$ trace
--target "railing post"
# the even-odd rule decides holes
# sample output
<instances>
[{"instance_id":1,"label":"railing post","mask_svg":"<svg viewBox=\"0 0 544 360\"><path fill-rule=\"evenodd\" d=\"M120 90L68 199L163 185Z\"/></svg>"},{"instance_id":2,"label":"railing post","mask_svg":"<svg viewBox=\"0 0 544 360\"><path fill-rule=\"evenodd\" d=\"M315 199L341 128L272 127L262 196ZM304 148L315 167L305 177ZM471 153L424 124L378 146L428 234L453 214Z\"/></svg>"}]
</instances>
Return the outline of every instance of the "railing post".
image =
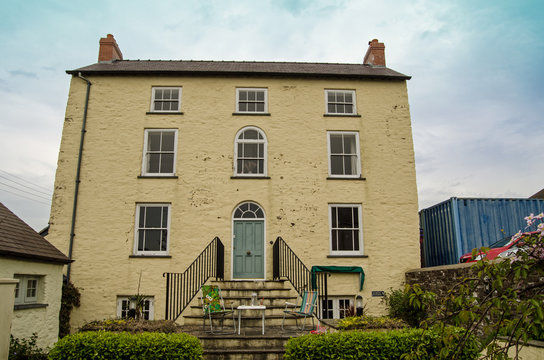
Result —
<instances>
[{"instance_id":1,"label":"railing post","mask_svg":"<svg viewBox=\"0 0 544 360\"><path fill-rule=\"evenodd\" d=\"M279 250L279 245L281 237L278 237L275 242L273 246L273 279L275 280L279 280L280 278L280 272L279 265L280 267Z\"/></svg>"},{"instance_id":2,"label":"railing post","mask_svg":"<svg viewBox=\"0 0 544 360\"><path fill-rule=\"evenodd\" d=\"M217 250L216 258L217 260L217 267L216 280L224 280L224 246L221 241L217 237L217 244L216 242Z\"/></svg>"}]
</instances>

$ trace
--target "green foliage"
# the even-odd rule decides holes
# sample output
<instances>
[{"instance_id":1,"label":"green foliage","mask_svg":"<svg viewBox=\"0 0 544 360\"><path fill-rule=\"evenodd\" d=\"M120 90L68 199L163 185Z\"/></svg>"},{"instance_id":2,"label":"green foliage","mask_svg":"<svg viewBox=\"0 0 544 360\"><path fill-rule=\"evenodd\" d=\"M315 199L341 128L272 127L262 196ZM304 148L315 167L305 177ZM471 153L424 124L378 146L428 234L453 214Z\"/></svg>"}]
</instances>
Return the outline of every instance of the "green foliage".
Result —
<instances>
[{"instance_id":1,"label":"green foliage","mask_svg":"<svg viewBox=\"0 0 544 360\"><path fill-rule=\"evenodd\" d=\"M447 327L441 330L430 330L414 329L394 330L387 332L370 332L352 331L318 335L307 335L290 339L286 345L286 352L283 359L289 360L310 359L333 359L337 360L348 359L370 359L374 360L387 359L400 359L408 355L413 359L451 359L452 353L444 350L443 339L454 341L456 337L464 336L464 330ZM477 355L476 344L472 337L460 353L459 359L475 359Z\"/></svg>"},{"instance_id":2,"label":"green foliage","mask_svg":"<svg viewBox=\"0 0 544 360\"><path fill-rule=\"evenodd\" d=\"M389 293L386 294L385 299L389 314L390 317L395 318L402 319L412 327L418 327L421 321L425 319L426 315L429 310L426 306L422 306L422 303L417 301L413 301L410 296L415 290L408 286L407 286L404 291L400 289L393 290L392 288ZM432 303L432 298L427 299Z\"/></svg>"},{"instance_id":3,"label":"green foliage","mask_svg":"<svg viewBox=\"0 0 544 360\"><path fill-rule=\"evenodd\" d=\"M363 330L368 329L401 329L407 327L407 323L403 320L395 318L385 317L384 316L380 317L371 316L367 315L361 316L352 316L341 319L338 324L338 328L342 330L352 330L359 329Z\"/></svg>"},{"instance_id":4,"label":"green foliage","mask_svg":"<svg viewBox=\"0 0 544 360\"><path fill-rule=\"evenodd\" d=\"M92 321L83 325L79 330L80 332L87 331L98 331L100 330L116 332L128 332L132 333L149 332L174 333L179 332L180 326L173 321L169 320L146 320L124 319L109 319L105 320L100 320Z\"/></svg>"},{"instance_id":5,"label":"green foliage","mask_svg":"<svg viewBox=\"0 0 544 360\"><path fill-rule=\"evenodd\" d=\"M134 360L143 359L147 360L162 359L202 359L203 350L199 341L196 337L181 333L174 334L152 333L131 334L126 332L118 333L99 331L97 332L85 332L67 336L60 340L51 351L49 355L49 360L80 359L129 359Z\"/></svg>"},{"instance_id":6,"label":"green foliage","mask_svg":"<svg viewBox=\"0 0 544 360\"><path fill-rule=\"evenodd\" d=\"M524 234L520 232L516 236L523 236L522 245L514 257L490 261L485 258L471 266L471 275L458 283L448 291L446 295L437 302L435 294L421 289L417 284L407 289L411 305L421 308L433 308L433 312L422 323L422 327L429 328L438 324L449 324L465 328L468 335L473 334L478 335L479 351L486 353L486 359L506 359L509 347L515 346L522 342L533 339L544 339L544 223L540 223L537 232ZM444 344L452 351L456 351L465 345L465 337ZM535 219L544 220L544 214L527 217L528 225L533 225ZM497 341L499 336L505 337L506 341L501 342Z\"/></svg>"},{"instance_id":7,"label":"green foliage","mask_svg":"<svg viewBox=\"0 0 544 360\"><path fill-rule=\"evenodd\" d=\"M15 338L10 335L10 345L8 359L11 360L47 360L47 350L40 349L37 345L37 334L35 333L28 339L23 339Z\"/></svg>"},{"instance_id":8,"label":"green foliage","mask_svg":"<svg viewBox=\"0 0 544 360\"><path fill-rule=\"evenodd\" d=\"M61 308L59 314L59 337L61 338L69 334L70 334L70 320L71 312L74 306L79 308L80 304L80 293L78 289L70 282L63 282L61 304Z\"/></svg>"}]
</instances>

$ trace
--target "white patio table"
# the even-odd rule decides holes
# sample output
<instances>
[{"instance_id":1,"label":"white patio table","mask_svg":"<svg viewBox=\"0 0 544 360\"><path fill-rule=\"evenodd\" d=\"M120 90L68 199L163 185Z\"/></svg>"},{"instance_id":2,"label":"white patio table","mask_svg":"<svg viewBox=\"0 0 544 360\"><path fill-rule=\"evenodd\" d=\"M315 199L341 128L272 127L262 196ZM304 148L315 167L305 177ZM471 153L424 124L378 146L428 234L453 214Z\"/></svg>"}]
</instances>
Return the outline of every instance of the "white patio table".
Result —
<instances>
[{"instance_id":1,"label":"white patio table","mask_svg":"<svg viewBox=\"0 0 544 360\"><path fill-rule=\"evenodd\" d=\"M237 307L238 313L238 334L240 334L241 322L241 315L243 310L262 310L262 333L264 336L265 328L265 314L266 306L262 305L241 305Z\"/></svg>"}]
</instances>

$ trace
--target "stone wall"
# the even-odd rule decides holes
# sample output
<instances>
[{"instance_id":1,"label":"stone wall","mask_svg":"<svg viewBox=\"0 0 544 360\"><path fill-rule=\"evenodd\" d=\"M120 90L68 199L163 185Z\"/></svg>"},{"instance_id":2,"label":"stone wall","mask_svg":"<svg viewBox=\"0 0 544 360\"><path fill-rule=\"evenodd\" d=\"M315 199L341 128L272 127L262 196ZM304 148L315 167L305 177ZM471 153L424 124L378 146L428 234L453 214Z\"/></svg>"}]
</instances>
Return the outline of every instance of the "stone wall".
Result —
<instances>
[{"instance_id":1,"label":"stone wall","mask_svg":"<svg viewBox=\"0 0 544 360\"><path fill-rule=\"evenodd\" d=\"M424 268L410 270L406 272L405 277L406 284L418 284L425 290L434 292L439 296L443 296L456 284L471 274L471 267L474 263L465 263L463 264L458 264L441 266Z\"/></svg>"}]
</instances>

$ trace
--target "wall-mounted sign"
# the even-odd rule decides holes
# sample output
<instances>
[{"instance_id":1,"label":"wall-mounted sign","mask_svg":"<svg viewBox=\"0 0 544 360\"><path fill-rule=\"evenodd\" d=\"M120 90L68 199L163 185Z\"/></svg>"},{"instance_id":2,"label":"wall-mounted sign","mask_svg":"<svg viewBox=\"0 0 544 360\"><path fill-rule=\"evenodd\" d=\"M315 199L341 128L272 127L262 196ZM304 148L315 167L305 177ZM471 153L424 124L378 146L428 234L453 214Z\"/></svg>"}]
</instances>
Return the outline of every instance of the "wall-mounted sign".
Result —
<instances>
[{"instance_id":1,"label":"wall-mounted sign","mask_svg":"<svg viewBox=\"0 0 544 360\"><path fill-rule=\"evenodd\" d=\"M385 295L385 291L372 291L372 297L384 297Z\"/></svg>"}]
</instances>

